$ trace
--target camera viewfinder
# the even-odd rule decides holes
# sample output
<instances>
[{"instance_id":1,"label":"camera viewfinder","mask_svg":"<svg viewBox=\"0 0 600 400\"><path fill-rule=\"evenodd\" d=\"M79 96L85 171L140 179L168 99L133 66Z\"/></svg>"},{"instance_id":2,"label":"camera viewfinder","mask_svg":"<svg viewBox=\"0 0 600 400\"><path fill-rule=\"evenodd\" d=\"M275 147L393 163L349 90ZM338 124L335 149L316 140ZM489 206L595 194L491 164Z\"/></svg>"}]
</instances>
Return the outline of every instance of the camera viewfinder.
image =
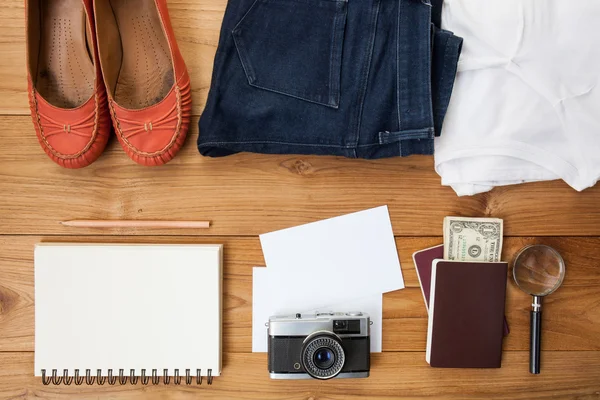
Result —
<instances>
[{"instance_id":1,"label":"camera viewfinder","mask_svg":"<svg viewBox=\"0 0 600 400\"><path fill-rule=\"evenodd\" d=\"M333 332L340 334L360 334L360 320L333 320Z\"/></svg>"}]
</instances>

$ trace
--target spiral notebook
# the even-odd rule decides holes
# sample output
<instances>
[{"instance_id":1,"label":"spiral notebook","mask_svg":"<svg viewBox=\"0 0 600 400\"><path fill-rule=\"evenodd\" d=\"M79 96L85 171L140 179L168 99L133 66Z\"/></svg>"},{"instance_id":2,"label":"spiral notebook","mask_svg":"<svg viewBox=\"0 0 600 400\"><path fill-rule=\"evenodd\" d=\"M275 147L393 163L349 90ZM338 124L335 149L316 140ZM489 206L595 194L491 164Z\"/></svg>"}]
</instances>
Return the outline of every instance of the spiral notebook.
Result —
<instances>
[{"instance_id":1,"label":"spiral notebook","mask_svg":"<svg viewBox=\"0 0 600 400\"><path fill-rule=\"evenodd\" d=\"M35 254L35 376L42 377L44 384L156 384L160 381L166 384L201 384L203 376L209 385L221 372L222 245L138 245L50 244L36 244Z\"/></svg>"}]
</instances>

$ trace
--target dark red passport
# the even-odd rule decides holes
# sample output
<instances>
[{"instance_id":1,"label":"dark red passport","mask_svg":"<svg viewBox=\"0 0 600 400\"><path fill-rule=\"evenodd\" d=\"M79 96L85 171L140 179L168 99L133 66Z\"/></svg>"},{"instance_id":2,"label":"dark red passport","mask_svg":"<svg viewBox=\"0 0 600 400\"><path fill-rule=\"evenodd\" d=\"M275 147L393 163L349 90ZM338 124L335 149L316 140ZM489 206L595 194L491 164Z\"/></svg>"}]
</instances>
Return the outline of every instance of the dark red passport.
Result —
<instances>
[{"instance_id":1,"label":"dark red passport","mask_svg":"<svg viewBox=\"0 0 600 400\"><path fill-rule=\"evenodd\" d=\"M505 304L508 264L504 262L470 262L435 260L432 266L430 302L426 360L433 367L456 368L497 368L501 367L503 332L503 318L505 310Z\"/></svg>"},{"instance_id":2,"label":"dark red passport","mask_svg":"<svg viewBox=\"0 0 600 400\"><path fill-rule=\"evenodd\" d=\"M413 255L413 259L424 299L427 310L429 310L429 302L431 278L432 263L436 259L443 259L444 245L438 245L430 248L415 252Z\"/></svg>"},{"instance_id":3,"label":"dark red passport","mask_svg":"<svg viewBox=\"0 0 600 400\"><path fill-rule=\"evenodd\" d=\"M444 245L439 245L430 248L415 252L413 255L413 259L420 284L426 308L429 310L429 302L431 278L431 272L432 264L435 259L443 259ZM506 318L505 317L503 329L504 336L508 336L510 332Z\"/></svg>"}]
</instances>

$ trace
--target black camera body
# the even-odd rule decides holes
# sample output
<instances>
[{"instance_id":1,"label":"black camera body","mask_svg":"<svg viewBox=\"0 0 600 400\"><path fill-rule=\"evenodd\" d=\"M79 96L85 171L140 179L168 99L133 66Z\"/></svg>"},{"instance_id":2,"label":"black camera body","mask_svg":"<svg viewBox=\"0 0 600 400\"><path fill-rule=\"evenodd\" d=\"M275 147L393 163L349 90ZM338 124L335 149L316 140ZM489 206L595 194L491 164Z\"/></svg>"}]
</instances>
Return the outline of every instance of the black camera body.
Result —
<instances>
[{"instance_id":1,"label":"black camera body","mask_svg":"<svg viewBox=\"0 0 600 400\"><path fill-rule=\"evenodd\" d=\"M359 312L343 313L298 314L291 316L277 316L269 318L268 333L268 366L271 379L306 379L313 378L323 380L335 378L365 378L369 376L370 368L370 319L367 314Z\"/></svg>"}]
</instances>

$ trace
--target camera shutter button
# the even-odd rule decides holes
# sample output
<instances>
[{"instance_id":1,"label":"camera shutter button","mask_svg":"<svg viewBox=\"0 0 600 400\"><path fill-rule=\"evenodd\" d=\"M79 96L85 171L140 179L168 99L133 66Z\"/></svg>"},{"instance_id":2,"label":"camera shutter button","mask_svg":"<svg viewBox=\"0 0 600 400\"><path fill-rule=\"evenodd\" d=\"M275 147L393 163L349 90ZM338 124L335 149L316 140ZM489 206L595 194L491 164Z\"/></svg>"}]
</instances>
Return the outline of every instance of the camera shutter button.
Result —
<instances>
[{"instance_id":1,"label":"camera shutter button","mask_svg":"<svg viewBox=\"0 0 600 400\"><path fill-rule=\"evenodd\" d=\"M363 312L356 311L352 311L347 313L348 316L354 316L356 317L364 315L361 313Z\"/></svg>"}]
</instances>

